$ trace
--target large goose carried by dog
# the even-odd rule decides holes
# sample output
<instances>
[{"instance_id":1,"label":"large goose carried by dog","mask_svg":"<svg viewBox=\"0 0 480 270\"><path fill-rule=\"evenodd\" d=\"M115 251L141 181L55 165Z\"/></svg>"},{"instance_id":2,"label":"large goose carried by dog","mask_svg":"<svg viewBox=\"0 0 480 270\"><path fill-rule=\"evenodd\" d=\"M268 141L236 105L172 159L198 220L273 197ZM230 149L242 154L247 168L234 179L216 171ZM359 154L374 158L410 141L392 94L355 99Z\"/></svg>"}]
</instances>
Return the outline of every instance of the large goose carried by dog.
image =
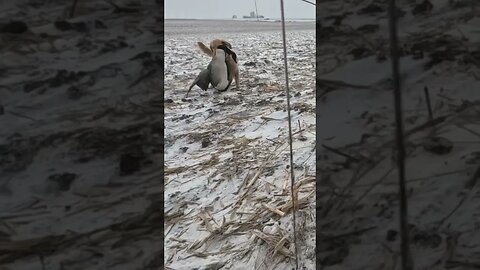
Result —
<instances>
[{"instance_id":1,"label":"large goose carried by dog","mask_svg":"<svg viewBox=\"0 0 480 270\"><path fill-rule=\"evenodd\" d=\"M210 43L210 49L206 47L202 42L198 42L200 49L207 54L212 56L212 59L207 68L201 71L189 88L185 97L187 97L192 88L196 85L206 92L210 84L216 89L220 91L225 91L229 88L234 76L236 81L237 89L239 86L239 79L236 53L231 50L231 46L228 42L216 39Z\"/></svg>"},{"instance_id":2,"label":"large goose carried by dog","mask_svg":"<svg viewBox=\"0 0 480 270\"><path fill-rule=\"evenodd\" d=\"M218 39L215 39L210 42L210 49L201 42L197 42L197 44L201 51L202 51L207 55L211 57L213 56L215 51L218 46L223 45L224 45L231 50L232 50L232 45L226 41ZM239 74L238 63L237 59L233 59L233 57L229 55L228 55L226 59L226 62L229 68L229 69L233 71L233 76L235 77L236 87L238 90L239 88Z\"/></svg>"}]
</instances>

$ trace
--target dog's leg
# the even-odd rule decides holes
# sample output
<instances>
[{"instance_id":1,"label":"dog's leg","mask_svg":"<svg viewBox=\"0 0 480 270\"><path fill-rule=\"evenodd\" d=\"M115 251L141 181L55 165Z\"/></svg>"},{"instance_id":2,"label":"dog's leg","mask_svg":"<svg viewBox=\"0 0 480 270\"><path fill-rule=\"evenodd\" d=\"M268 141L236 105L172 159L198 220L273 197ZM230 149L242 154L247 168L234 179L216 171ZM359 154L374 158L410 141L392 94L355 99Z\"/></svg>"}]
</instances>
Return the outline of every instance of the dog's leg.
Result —
<instances>
[{"instance_id":1,"label":"dog's leg","mask_svg":"<svg viewBox=\"0 0 480 270\"><path fill-rule=\"evenodd\" d=\"M239 76L239 72L238 67L235 71L234 75L235 77L235 82L237 90L241 89L240 88Z\"/></svg>"}]
</instances>

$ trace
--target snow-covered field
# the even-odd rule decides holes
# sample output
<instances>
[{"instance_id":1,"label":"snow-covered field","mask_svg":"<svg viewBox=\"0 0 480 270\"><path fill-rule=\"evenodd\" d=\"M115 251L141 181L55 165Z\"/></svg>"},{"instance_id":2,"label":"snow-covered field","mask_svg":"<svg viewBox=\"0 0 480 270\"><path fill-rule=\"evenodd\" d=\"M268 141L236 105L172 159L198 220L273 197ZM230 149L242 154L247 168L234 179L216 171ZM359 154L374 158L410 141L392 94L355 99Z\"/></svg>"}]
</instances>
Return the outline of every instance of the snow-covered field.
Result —
<instances>
[{"instance_id":1,"label":"snow-covered field","mask_svg":"<svg viewBox=\"0 0 480 270\"><path fill-rule=\"evenodd\" d=\"M68 14L72 0L0 1L0 27L12 18L26 22L31 31L21 34L0 33L0 269L161 269L160 260L164 255L166 269L292 269L293 254L286 105L281 28L278 22L166 20L165 24L164 97L158 67L161 62L161 15L152 1L114 1L139 12L114 13L111 4L98 0L80 1L73 22L83 22L78 29L61 31L53 23ZM315 29L313 23L288 22L287 28L290 86L292 96L295 172L300 207L297 211L297 236L301 269L315 269L315 265L331 270L370 269L400 269L396 164L394 160L394 120L390 64L388 60L388 30L385 1L345 1L316 1L322 27ZM473 0L433 0L432 14L412 16L413 1L398 0L399 8L407 13L399 20L400 38L406 52L401 61L408 157L407 170L412 252L416 270L439 269L477 269L480 264L480 194L477 182L480 175L479 79L480 75L480 9ZM241 87L222 93L192 89L188 99L182 100L191 82L210 60L195 48L196 41L207 43L216 37L230 41L239 59ZM163 154L165 159L164 231L160 231L163 187L159 185ZM429 120L423 87L429 88L434 120ZM165 153L161 152L162 115L160 107L165 106ZM437 136L447 140L442 147L431 140ZM138 2L141 6L126 6L130 2Z\"/></svg>"},{"instance_id":2,"label":"snow-covered field","mask_svg":"<svg viewBox=\"0 0 480 270\"><path fill-rule=\"evenodd\" d=\"M165 127L165 256L167 269L291 269L294 264L292 257L293 253L289 179L288 124L286 117L286 104L281 25L274 22L205 21L166 20L165 25ZM298 248L302 269L314 269L315 265L315 77L315 40L314 23L293 23L287 23L287 38L294 139L294 159L296 180L300 206L297 212ZM231 43L238 57L241 81L240 89L232 89L221 94L210 88L205 92L196 87L190 93L188 99L182 100L189 86L198 74L210 61L209 57L199 52L195 47L197 40L207 44L214 38L221 38Z\"/></svg>"},{"instance_id":3,"label":"snow-covered field","mask_svg":"<svg viewBox=\"0 0 480 270\"><path fill-rule=\"evenodd\" d=\"M131 12L114 13L114 8L104 1L79 1L73 21L77 29L61 31L53 21L65 19L73 1L2 1L0 8L0 25L12 19L25 22L30 31L22 34L0 33L0 101L3 111L0 115L0 269L159 269L163 254L161 230L158 225L161 221L161 155L161 82L159 68L161 61L161 14L153 1L134 1L137 5L128 5L127 1L114 1L119 5L129 8Z\"/></svg>"},{"instance_id":4,"label":"snow-covered field","mask_svg":"<svg viewBox=\"0 0 480 270\"><path fill-rule=\"evenodd\" d=\"M325 269L400 269L397 172L394 157L394 116L390 61L381 61L381 53L389 54L388 27L385 1L323 1L317 5L317 16L321 17L322 27L316 30L318 41L316 51L317 57L317 133L319 137L317 153L317 189L317 240L319 244L317 263ZM412 16L412 1L397 1L401 10L407 12L399 21L400 42L406 53L401 59L401 69L408 154L407 169L411 246L415 269L477 269L479 264L480 222L480 204L478 187L480 142L479 110L480 40L480 6L472 10L471 5L475 2L455 1L460 7L449 6L447 1L431 1L434 6L431 14ZM442 137L452 142L453 148L429 147L428 138ZM429 89L434 119L430 127L423 125L429 120L424 92L425 85ZM413 50L423 50L423 58L412 55ZM356 14L367 6L366 13ZM333 14L340 17L329 19Z\"/></svg>"}]
</instances>

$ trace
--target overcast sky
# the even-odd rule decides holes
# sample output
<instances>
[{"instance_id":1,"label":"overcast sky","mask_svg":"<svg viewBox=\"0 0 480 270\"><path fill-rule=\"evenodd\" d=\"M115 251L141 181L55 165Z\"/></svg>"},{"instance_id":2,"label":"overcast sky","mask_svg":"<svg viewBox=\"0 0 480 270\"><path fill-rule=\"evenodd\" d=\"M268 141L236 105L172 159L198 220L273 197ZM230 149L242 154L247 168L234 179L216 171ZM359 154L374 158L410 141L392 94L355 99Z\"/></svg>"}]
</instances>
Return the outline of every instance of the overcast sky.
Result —
<instances>
[{"instance_id":1,"label":"overcast sky","mask_svg":"<svg viewBox=\"0 0 480 270\"><path fill-rule=\"evenodd\" d=\"M255 0L165 0L165 19L177 18L192 19L231 19L234 14L240 18L245 15L249 15L251 11L255 11ZM287 19L298 19L302 18L311 19L315 19L315 6L304 2L300 0L284 0L285 10L285 15ZM280 7L280 0L256 0L257 4L258 13L266 18L277 19L281 18Z\"/></svg>"}]
</instances>

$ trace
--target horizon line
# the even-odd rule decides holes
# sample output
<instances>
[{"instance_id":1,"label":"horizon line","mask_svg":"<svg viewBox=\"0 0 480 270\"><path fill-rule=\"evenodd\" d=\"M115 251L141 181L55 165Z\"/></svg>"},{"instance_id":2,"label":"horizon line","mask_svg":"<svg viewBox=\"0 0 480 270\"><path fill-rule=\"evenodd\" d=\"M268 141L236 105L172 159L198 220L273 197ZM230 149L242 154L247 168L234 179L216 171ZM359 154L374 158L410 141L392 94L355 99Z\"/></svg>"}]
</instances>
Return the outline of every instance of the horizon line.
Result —
<instances>
[{"instance_id":1,"label":"horizon line","mask_svg":"<svg viewBox=\"0 0 480 270\"><path fill-rule=\"evenodd\" d=\"M163 18L166 20L172 20L176 19L181 20L254 20L257 18ZM316 20L316 18L284 18L287 20L293 20L291 19L298 20ZM281 20L281 18L259 18L260 20L264 19L263 20L267 19L268 20Z\"/></svg>"}]
</instances>

